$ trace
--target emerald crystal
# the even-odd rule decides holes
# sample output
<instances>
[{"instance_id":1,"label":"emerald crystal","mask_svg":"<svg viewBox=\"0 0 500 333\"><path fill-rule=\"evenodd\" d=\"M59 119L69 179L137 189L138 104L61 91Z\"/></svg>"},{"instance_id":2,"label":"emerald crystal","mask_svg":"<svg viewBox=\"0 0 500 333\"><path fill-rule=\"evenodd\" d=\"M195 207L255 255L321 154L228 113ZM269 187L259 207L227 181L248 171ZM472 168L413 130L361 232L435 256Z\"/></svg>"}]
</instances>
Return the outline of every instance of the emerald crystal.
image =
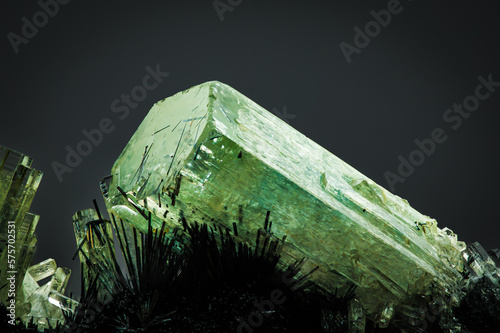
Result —
<instances>
[{"instance_id":1,"label":"emerald crystal","mask_svg":"<svg viewBox=\"0 0 500 333\"><path fill-rule=\"evenodd\" d=\"M72 218L73 220L74 231L77 243L79 256L83 269L82 275L84 288L87 289L90 283L96 276L89 265L96 265L101 262L113 262L111 259L115 257L111 223L106 223L100 224L97 212L93 209L86 209L75 213ZM97 276L101 279L105 279L105 276Z\"/></svg>"},{"instance_id":2,"label":"emerald crystal","mask_svg":"<svg viewBox=\"0 0 500 333\"><path fill-rule=\"evenodd\" d=\"M180 225L181 214L189 221L210 222L232 231L236 225L239 239L251 242L261 227L269 210L273 236L286 239L281 260L288 265L298 259L307 258L305 269L320 266L310 278L325 290L333 291L351 282L358 285L357 294L360 304L369 313L379 313L381 327L390 320L395 305L413 294L429 293L430 285L446 287L454 284L461 279L462 261L460 254L465 247L449 229L438 229L436 221L412 208L407 201L389 192L257 104L227 85L214 81L198 85L155 104L130 140L112 168L112 175L101 184L109 212L133 225L141 231L147 231L147 221L144 211L152 213L154 227L159 228L164 218L172 228ZM352 309L353 326L364 313L360 307Z\"/></svg>"},{"instance_id":3,"label":"emerald crystal","mask_svg":"<svg viewBox=\"0 0 500 333\"><path fill-rule=\"evenodd\" d=\"M34 233L39 217L28 212L42 177L42 172L31 168L32 159L18 152L0 146L0 261L2 265L0 269L0 280L5 282L8 276L10 276L9 271L16 271L16 290L19 290L15 296L19 299L23 299L20 294L23 280L26 271L31 263L36 244L36 237ZM7 299L8 287L0 289L0 300L6 305ZM15 254L11 253L11 257L8 256L9 244L15 247ZM7 266L8 259L14 259L16 264L12 267ZM10 232L9 236L15 234L15 242L9 241L8 234ZM8 230L9 221L14 223L15 227Z\"/></svg>"},{"instance_id":4,"label":"emerald crystal","mask_svg":"<svg viewBox=\"0 0 500 333\"><path fill-rule=\"evenodd\" d=\"M35 231L39 221L39 216L28 212L42 177L42 172L31 167L32 158L18 152L0 146L0 280L6 282L8 277L15 276L16 283L14 292L10 294L6 284L0 290L0 301L6 306L11 299L15 300L15 315L26 323L32 322L40 329L54 327L59 323L64 322L64 317L60 308L50 303L48 297L51 292L64 293L70 274L70 270L65 268L58 268L53 259L48 259L36 265L31 265L37 241ZM41 286L37 282L50 277L50 281Z\"/></svg>"}]
</instances>

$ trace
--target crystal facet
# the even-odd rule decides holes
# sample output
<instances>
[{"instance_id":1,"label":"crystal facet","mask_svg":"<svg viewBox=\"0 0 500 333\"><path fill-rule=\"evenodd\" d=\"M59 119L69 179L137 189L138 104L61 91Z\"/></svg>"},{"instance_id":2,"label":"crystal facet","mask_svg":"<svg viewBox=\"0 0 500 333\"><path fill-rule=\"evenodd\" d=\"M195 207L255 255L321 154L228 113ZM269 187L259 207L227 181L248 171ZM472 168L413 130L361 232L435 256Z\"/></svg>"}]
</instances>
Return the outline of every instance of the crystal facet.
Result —
<instances>
[{"instance_id":1,"label":"crystal facet","mask_svg":"<svg viewBox=\"0 0 500 333\"><path fill-rule=\"evenodd\" d=\"M28 212L42 177L42 172L31 168L31 158L15 151L0 146L0 263L0 280L7 281L7 277L15 277L16 282L15 289L11 292L9 288L0 288L0 301L6 306L10 300L15 300L15 316L22 319L24 323L32 322L41 330L45 328L54 327L59 323L64 322L64 317L61 310L50 303L48 299L49 293L54 291L64 293L70 274L70 269L58 268L53 259L48 259L38 264L31 266L32 258L37 241L35 231L40 217ZM38 282L51 276L50 281L41 287ZM11 236L15 235L15 239Z\"/></svg>"}]
</instances>

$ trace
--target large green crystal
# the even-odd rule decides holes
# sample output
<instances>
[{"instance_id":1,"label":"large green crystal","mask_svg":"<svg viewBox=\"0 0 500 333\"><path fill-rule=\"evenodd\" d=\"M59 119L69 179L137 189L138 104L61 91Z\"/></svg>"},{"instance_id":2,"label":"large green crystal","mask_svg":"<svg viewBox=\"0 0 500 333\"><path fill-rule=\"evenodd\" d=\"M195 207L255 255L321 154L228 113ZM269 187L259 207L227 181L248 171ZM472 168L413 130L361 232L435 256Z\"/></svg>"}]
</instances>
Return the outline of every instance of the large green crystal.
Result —
<instances>
[{"instance_id":1,"label":"large green crystal","mask_svg":"<svg viewBox=\"0 0 500 333\"><path fill-rule=\"evenodd\" d=\"M439 229L434 220L414 210L404 199L392 194L231 87L216 81L198 85L155 104L114 164L108 188L103 190L108 210L143 231L147 228L146 220L139 212L142 208L152 213L154 226L158 228L164 218L173 227L178 226L181 213L188 221L211 222L232 230L235 222L242 241L253 241L269 210L274 236L281 238L287 235L281 262L287 264L304 257L308 259L306 267L320 267L310 278L325 289L332 291L349 281L358 285L357 294L360 304L369 314L378 313L381 326L389 321L394 306L411 294L429 292L429 286L450 286L460 280L462 265L460 253L465 247L449 229ZM364 315L363 309L353 309L353 323Z\"/></svg>"}]
</instances>

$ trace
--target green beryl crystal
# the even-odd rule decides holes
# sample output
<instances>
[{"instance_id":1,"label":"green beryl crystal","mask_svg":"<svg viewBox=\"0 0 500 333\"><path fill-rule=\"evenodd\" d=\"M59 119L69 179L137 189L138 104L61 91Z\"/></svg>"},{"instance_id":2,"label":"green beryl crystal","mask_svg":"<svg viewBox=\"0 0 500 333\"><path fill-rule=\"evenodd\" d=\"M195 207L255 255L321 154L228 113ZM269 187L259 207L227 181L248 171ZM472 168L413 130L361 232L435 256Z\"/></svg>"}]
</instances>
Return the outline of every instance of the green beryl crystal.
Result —
<instances>
[{"instance_id":1,"label":"green beryl crystal","mask_svg":"<svg viewBox=\"0 0 500 333\"><path fill-rule=\"evenodd\" d=\"M380 327L388 323L397 304L412 294L429 293L431 283L435 288L451 286L461 279L462 261L460 254L465 247L449 229L438 229L436 221L414 210L404 199L392 194L231 87L216 81L198 85L155 104L114 164L111 177L101 184L109 212L129 222L141 231L146 231L147 221L138 211L146 210L152 213L154 227L158 228L164 218L173 227L179 226L181 213L189 221L210 222L232 230L235 222L241 240L252 242L270 210L273 234L279 238L286 237L281 264L289 264L304 257L308 259L303 271L320 266L310 279L331 292L350 281L358 285L357 294L359 304L352 304L350 318L352 327L363 327L364 315L378 314Z\"/></svg>"},{"instance_id":2,"label":"green beryl crystal","mask_svg":"<svg viewBox=\"0 0 500 333\"><path fill-rule=\"evenodd\" d=\"M39 217L28 212L42 177L42 172L31 168L31 158L15 151L0 146L0 261L2 264L0 267L0 280L4 282L9 275L7 271L16 271L16 295L18 299L21 298L19 290L22 292L22 283L26 270L29 266L36 246L36 237L34 233ZM7 253L8 245L8 225L9 221L14 221L16 238L15 243L15 269L8 269L7 264L9 258ZM0 300L6 305L8 288L2 288L0 291Z\"/></svg>"},{"instance_id":3,"label":"green beryl crystal","mask_svg":"<svg viewBox=\"0 0 500 333\"><path fill-rule=\"evenodd\" d=\"M72 218L73 222L75 236L79 250L80 261L83 268L82 276L85 290L88 288L89 284L96 276L93 271L89 268L89 264L95 265L104 262L112 262L115 256L111 223L98 224L99 218L97 212L93 209L86 209L75 213ZM98 278L106 282L106 277L101 274ZM106 291L104 289L100 293L103 298ZM111 274L112 269L108 270Z\"/></svg>"},{"instance_id":4,"label":"green beryl crystal","mask_svg":"<svg viewBox=\"0 0 500 333\"><path fill-rule=\"evenodd\" d=\"M33 280L37 282L41 280L51 276L56 272L57 268L57 267L56 263L54 259L46 259L46 260L42 262L32 266L27 271L33 279Z\"/></svg>"},{"instance_id":5,"label":"green beryl crystal","mask_svg":"<svg viewBox=\"0 0 500 333\"><path fill-rule=\"evenodd\" d=\"M28 212L42 177L42 172L31 168L31 158L15 151L0 146L0 281L6 281L7 276L14 274L16 279L15 300L16 316L22 319L24 323L33 322L40 330L54 326L65 321L60 308L50 303L49 298L50 293L64 293L70 274L70 269L58 268L53 259L48 259L38 264L31 266L32 258L37 241L35 231L40 217ZM4 305L8 305L8 288L0 288L0 300ZM51 281L42 286L38 285L38 281L51 276ZM15 230L15 242L8 238L8 231ZM8 247L13 242L15 246L15 254L8 253ZM8 228L9 221L13 221L15 228ZM12 266L8 264L8 260L14 258L15 262Z\"/></svg>"},{"instance_id":6,"label":"green beryl crystal","mask_svg":"<svg viewBox=\"0 0 500 333\"><path fill-rule=\"evenodd\" d=\"M63 293L67 285L71 273L69 269L65 268L58 268L53 259L49 259L28 269L23 285L31 287L25 287L25 303L30 304L28 312L21 317L24 322L27 323L32 321L38 324L39 329L52 328L56 326L58 322L64 322L64 317L61 309L58 304L50 303L49 295L54 292L58 294ZM51 280L41 287L37 282L45 277L51 277Z\"/></svg>"}]
</instances>

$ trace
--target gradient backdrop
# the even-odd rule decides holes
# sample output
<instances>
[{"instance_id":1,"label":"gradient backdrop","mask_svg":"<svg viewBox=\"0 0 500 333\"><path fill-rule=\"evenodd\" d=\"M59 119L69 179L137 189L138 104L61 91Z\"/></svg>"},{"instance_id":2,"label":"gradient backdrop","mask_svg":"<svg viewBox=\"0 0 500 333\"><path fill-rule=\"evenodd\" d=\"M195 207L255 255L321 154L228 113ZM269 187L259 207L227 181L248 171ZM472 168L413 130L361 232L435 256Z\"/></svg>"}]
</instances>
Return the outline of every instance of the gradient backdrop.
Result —
<instances>
[{"instance_id":1,"label":"gradient backdrop","mask_svg":"<svg viewBox=\"0 0 500 333\"><path fill-rule=\"evenodd\" d=\"M294 127L384 187L390 189L383 173L397 172L399 155L406 158L417 148L414 141L429 138L434 128L442 128L448 137L404 182L395 185L395 193L409 201L417 210L438 220L439 226L452 228L465 242L480 241L487 250L500 246L499 203L499 154L500 88L479 105L478 109L454 131L443 119L446 110L475 92L479 75L500 83L499 20L495 2L402 0L390 23L379 31L373 30L371 41L347 62L339 45L343 42L354 45L355 27L363 29L373 18L370 12L393 6L387 1L218 1L227 6L221 18L211 1L117 1L70 1L45 22L38 1L3 0L1 6L1 90L0 144L32 156L35 167L45 173L30 211L42 216L37 231L39 243L35 258L37 262L52 256L59 265L72 268L73 274L68 290L79 295L79 262L70 260L76 248L71 219L75 211L92 207L93 197L104 207L98 185L100 179L109 174L113 163L153 104L157 101L205 81L218 80L230 85L267 109L279 114ZM65 174L61 183L51 167L54 160L64 164L67 146L74 148L84 137L81 131L96 128L103 117L111 119L115 127L72 172ZM142 83L147 66L154 67L171 74L122 120L111 110L111 103ZM32 23L35 16L41 26L36 34L19 45L17 54L8 37L10 33L22 35L23 18Z\"/></svg>"}]
</instances>

